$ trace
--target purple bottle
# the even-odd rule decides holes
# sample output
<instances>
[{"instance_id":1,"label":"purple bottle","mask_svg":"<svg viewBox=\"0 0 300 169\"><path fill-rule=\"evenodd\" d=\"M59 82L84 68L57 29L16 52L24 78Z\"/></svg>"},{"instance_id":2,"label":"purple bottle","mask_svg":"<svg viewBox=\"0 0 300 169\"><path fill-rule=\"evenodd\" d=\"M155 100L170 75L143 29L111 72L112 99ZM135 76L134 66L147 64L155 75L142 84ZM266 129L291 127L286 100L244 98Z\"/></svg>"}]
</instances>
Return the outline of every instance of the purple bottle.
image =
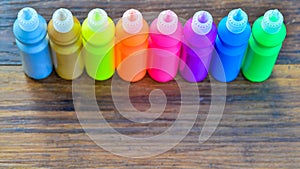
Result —
<instances>
[{"instance_id":1,"label":"purple bottle","mask_svg":"<svg viewBox=\"0 0 300 169\"><path fill-rule=\"evenodd\" d=\"M182 52L181 57L182 61L180 65L180 72L182 77L186 80L190 82L199 82L204 80L208 74L212 53L214 49L214 45L217 34L217 29L212 17L210 13L206 11L199 11L194 14L194 16L187 21L184 27L184 34Z\"/></svg>"}]
</instances>

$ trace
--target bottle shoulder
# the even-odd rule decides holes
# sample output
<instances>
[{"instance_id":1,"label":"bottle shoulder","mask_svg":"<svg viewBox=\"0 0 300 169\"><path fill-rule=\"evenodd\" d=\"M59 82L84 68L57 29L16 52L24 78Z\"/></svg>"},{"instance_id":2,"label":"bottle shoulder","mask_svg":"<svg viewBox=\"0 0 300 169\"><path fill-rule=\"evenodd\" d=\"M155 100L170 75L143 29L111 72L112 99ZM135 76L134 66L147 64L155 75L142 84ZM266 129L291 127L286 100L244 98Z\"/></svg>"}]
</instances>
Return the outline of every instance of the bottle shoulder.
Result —
<instances>
[{"instance_id":1,"label":"bottle shoulder","mask_svg":"<svg viewBox=\"0 0 300 169\"><path fill-rule=\"evenodd\" d=\"M39 24L37 28L34 31L28 32L21 29L18 22L18 19L16 19L13 25L13 32L15 37L20 43L29 44L35 44L37 43L44 42L43 40L46 38L47 34L47 24L45 19L40 15L38 15L39 19Z\"/></svg>"},{"instance_id":2,"label":"bottle shoulder","mask_svg":"<svg viewBox=\"0 0 300 169\"><path fill-rule=\"evenodd\" d=\"M47 38L44 38L41 42L33 44L27 44L20 42L17 38L16 40L16 44L19 48L21 50L26 53L31 54L37 53L43 50L47 47L48 47L49 43Z\"/></svg>"},{"instance_id":3,"label":"bottle shoulder","mask_svg":"<svg viewBox=\"0 0 300 169\"><path fill-rule=\"evenodd\" d=\"M115 25L111 18L108 18L108 22L105 29L102 31L93 31L88 25L88 21L86 18L83 23L81 31L83 39L87 42L97 46L99 45L101 46L106 44L114 40L115 34Z\"/></svg>"},{"instance_id":4,"label":"bottle shoulder","mask_svg":"<svg viewBox=\"0 0 300 169\"><path fill-rule=\"evenodd\" d=\"M248 45L248 43L242 44L244 45L236 46L232 46L228 45L222 41L219 37L219 35L216 39L215 45L215 49L217 50L219 54L222 54L230 56L238 56L242 55L245 51Z\"/></svg>"},{"instance_id":5,"label":"bottle shoulder","mask_svg":"<svg viewBox=\"0 0 300 169\"><path fill-rule=\"evenodd\" d=\"M282 26L279 32L275 34L270 34L264 31L262 28L261 24L263 17L261 16L255 21L253 25L252 32L254 39L261 45L268 47L273 47L278 45L282 43L284 40L286 36L286 28L285 24L282 24Z\"/></svg>"},{"instance_id":6,"label":"bottle shoulder","mask_svg":"<svg viewBox=\"0 0 300 169\"><path fill-rule=\"evenodd\" d=\"M225 16L220 22L218 26L218 36L222 41L228 45L233 46L239 46L243 45L248 42L249 39L251 34L251 27L249 22L248 22L246 27L244 31L240 33L236 34L229 31L226 25L227 19L229 17Z\"/></svg>"},{"instance_id":7,"label":"bottle shoulder","mask_svg":"<svg viewBox=\"0 0 300 169\"><path fill-rule=\"evenodd\" d=\"M183 31L184 38L183 39L183 43L187 43L195 47L202 48L206 48L214 44L217 34L217 30L216 26L214 22L212 23L212 27L210 31L205 35L200 35L194 32L192 28L192 18L188 20L185 25Z\"/></svg>"},{"instance_id":8,"label":"bottle shoulder","mask_svg":"<svg viewBox=\"0 0 300 169\"><path fill-rule=\"evenodd\" d=\"M182 40L183 38L183 27L179 20L178 23L176 31L173 34L167 35L162 34L158 29L157 26L157 18L151 23L150 28L150 32L149 32L151 40L159 46L166 47L170 47L178 45Z\"/></svg>"},{"instance_id":9,"label":"bottle shoulder","mask_svg":"<svg viewBox=\"0 0 300 169\"><path fill-rule=\"evenodd\" d=\"M137 33L135 34L131 34L127 32L123 29L122 22L122 18L117 22L116 27L116 34L115 32L116 38L116 43L122 43L123 45L130 46L137 46L143 44L147 39L148 41L149 31L149 26L147 22L143 19L143 26L141 30Z\"/></svg>"},{"instance_id":10,"label":"bottle shoulder","mask_svg":"<svg viewBox=\"0 0 300 169\"><path fill-rule=\"evenodd\" d=\"M262 56L270 56L277 55L280 50L282 46L282 43L278 44L277 46L269 47L264 46L259 43L255 40L253 36L251 36L249 42L249 46L254 52L258 53Z\"/></svg>"},{"instance_id":11,"label":"bottle shoulder","mask_svg":"<svg viewBox=\"0 0 300 169\"><path fill-rule=\"evenodd\" d=\"M53 25L53 20L50 20L49 24L48 25L48 34L51 41L59 45L69 45L75 43L80 39L81 35L81 25L78 19L74 16L73 17L74 21L74 25L72 29L69 32L65 33L61 33L55 30L55 29Z\"/></svg>"}]
</instances>

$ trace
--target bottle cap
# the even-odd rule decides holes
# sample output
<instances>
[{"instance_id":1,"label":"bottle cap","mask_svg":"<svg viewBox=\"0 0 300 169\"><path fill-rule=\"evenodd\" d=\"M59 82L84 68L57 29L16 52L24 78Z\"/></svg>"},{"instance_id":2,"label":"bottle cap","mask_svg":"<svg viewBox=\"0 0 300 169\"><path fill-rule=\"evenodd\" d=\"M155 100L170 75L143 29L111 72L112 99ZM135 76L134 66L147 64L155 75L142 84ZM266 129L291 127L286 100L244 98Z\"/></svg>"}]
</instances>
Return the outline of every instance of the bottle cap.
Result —
<instances>
[{"instance_id":1,"label":"bottle cap","mask_svg":"<svg viewBox=\"0 0 300 169\"><path fill-rule=\"evenodd\" d=\"M159 14L157 23L157 27L160 33L167 35L173 34L176 30L178 26L178 18L176 14L172 11L170 10L167 10L163 11Z\"/></svg>"},{"instance_id":2,"label":"bottle cap","mask_svg":"<svg viewBox=\"0 0 300 169\"><path fill-rule=\"evenodd\" d=\"M200 35L204 35L208 33L209 33L212 28L213 19L210 13L206 11L199 11L195 13L192 20L192 28L194 32Z\"/></svg>"},{"instance_id":3,"label":"bottle cap","mask_svg":"<svg viewBox=\"0 0 300 169\"><path fill-rule=\"evenodd\" d=\"M53 23L53 27L54 25L55 30L61 33L66 33L68 32L73 28L74 24L73 16L70 10L63 8L59 8L61 9L56 10L53 15L52 17Z\"/></svg>"},{"instance_id":4,"label":"bottle cap","mask_svg":"<svg viewBox=\"0 0 300 169\"><path fill-rule=\"evenodd\" d=\"M283 23L284 18L283 17L283 16L278 9L273 9L275 10L269 10L264 14L263 19L261 23L261 25L264 31L270 34L274 34L279 32Z\"/></svg>"},{"instance_id":5,"label":"bottle cap","mask_svg":"<svg viewBox=\"0 0 300 169\"><path fill-rule=\"evenodd\" d=\"M24 8L18 12L18 21L19 25L22 30L30 32L35 30L38 26L39 24L39 20L37 12L32 8L28 7L26 7Z\"/></svg>"},{"instance_id":6,"label":"bottle cap","mask_svg":"<svg viewBox=\"0 0 300 169\"><path fill-rule=\"evenodd\" d=\"M231 32L237 34L242 32L246 29L248 21L248 17L247 15L242 9L238 8L231 11L230 12L228 15L227 21L226 24L227 29Z\"/></svg>"},{"instance_id":7,"label":"bottle cap","mask_svg":"<svg viewBox=\"0 0 300 169\"><path fill-rule=\"evenodd\" d=\"M108 22L108 18L107 13L102 9L96 8L92 10L91 10L88 15L88 24L90 28L94 31L99 31L99 32L103 31L106 27Z\"/></svg>"},{"instance_id":8,"label":"bottle cap","mask_svg":"<svg viewBox=\"0 0 300 169\"><path fill-rule=\"evenodd\" d=\"M135 9L129 9L123 14L122 21L122 25L124 29L127 33L134 34L140 32L143 26L143 18L142 13Z\"/></svg>"}]
</instances>

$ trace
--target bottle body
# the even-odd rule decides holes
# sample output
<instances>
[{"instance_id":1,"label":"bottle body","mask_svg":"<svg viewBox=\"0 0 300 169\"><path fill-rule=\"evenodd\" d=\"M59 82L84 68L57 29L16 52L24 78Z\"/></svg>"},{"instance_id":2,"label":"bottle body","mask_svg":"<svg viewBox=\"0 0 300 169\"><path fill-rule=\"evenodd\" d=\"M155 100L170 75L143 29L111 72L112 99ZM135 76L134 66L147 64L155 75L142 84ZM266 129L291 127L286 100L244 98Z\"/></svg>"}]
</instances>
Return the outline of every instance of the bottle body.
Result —
<instances>
[{"instance_id":1,"label":"bottle body","mask_svg":"<svg viewBox=\"0 0 300 169\"><path fill-rule=\"evenodd\" d=\"M160 82L167 82L175 78L178 71L180 57L182 42L181 43L182 37L182 26L180 22L177 23L177 28L175 32L171 34L167 35L163 34L158 30L157 26L158 18L152 22L150 28L149 49L148 69L148 73L153 80Z\"/></svg>"},{"instance_id":2,"label":"bottle body","mask_svg":"<svg viewBox=\"0 0 300 169\"><path fill-rule=\"evenodd\" d=\"M286 28L283 23L279 32L275 34L270 34L263 31L261 27L261 23L264 17L260 17L254 22L251 36L249 41L249 45L245 56L245 60L242 68L242 72L245 77L249 80L253 82L261 82L267 80L270 76L277 59L279 53L282 46L282 43L286 35Z\"/></svg>"},{"instance_id":3,"label":"bottle body","mask_svg":"<svg viewBox=\"0 0 300 169\"><path fill-rule=\"evenodd\" d=\"M50 53L49 47L49 43L47 37L47 24L45 20L42 16L38 15L37 19L39 20L38 25L35 30L31 31L24 31L19 25L19 18L14 22L13 31L16 39L16 43L20 51L22 62L23 71L30 77L37 80L46 78L50 75L53 69L53 66Z\"/></svg>"},{"instance_id":4,"label":"bottle body","mask_svg":"<svg viewBox=\"0 0 300 169\"><path fill-rule=\"evenodd\" d=\"M223 82L229 82L235 80L239 73L241 68L248 42L251 32L251 28L249 23L246 18L244 18L245 22L244 25L244 29L240 32L237 33L230 30L227 25L227 21L228 17L226 15L220 22L218 26L218 35L216 39L215 46L215 50L212 57L210 71L211 75L217 80Z\"/></svg>"},{"instance_id":5,"label":"bottle body","mask_svg":"<svg viewBox=\"0 0 300 169\"><path fill-rule=\"evenodd\" d=\"M81 31L81 27L80 23L76 17L73 17L74 23L74 25L70 31L62 33L62 32L57 31L54 27L53 23L53 19L49 21L48 28L48 34L50 39L50 43L52 50L52 55L55 69L58 75L62 78L68 80L72 80L77 78L83 73L84 67L83 59L81 55L82 43Z\"/></svg>"},{"instance_id":6,"label":"bottle body","mask_svg":"<svg viewBox=\"0 0 300 169\"><path fill-rule=\"evenodd\" d=\"M242 46L238 46L234 47L227 45L222 42L219 37L217 37L215 43L215 50L213 53L211 63L210 72L213 77L217 80L221 82L230 82L234 80L235 80L239 73L243 62L245 51L247 48L247 43L243 44Z\"/></svg>"},{"instance_id":7,"label":"bottle body","mask_svg":"<svg viewBox=\"0 0 300 169\"><path fill-rule=\"evenodd\" d=\"M122 25L123 18L118 21L116 28L116 46L115 44L116 66L118 75L125 81L134 82L141 80L146 74L147 62L148 53L147 48L148 50L148 45L149 27L147 22L142 18L142 26L139 32L135 33L129 33L125 31Z\"/></svg>"},{"instance_id":8,"label":"bottle body","mask_svg":"<svg viewBox=\"0 0 300 169\"><path fill-rule=\"evenodd\" d=\"M108 16L107 20L107 24L104 30L99 31L95 31L90 28L88 24L88 18L84 21L82 26L83 46L82 55L84 60L85 66L86 71L89 76L96 80L106 80L113 76L115 69L114 41L115 31L115 26L112 20Z\"/></svg>"},{"instance_id":9,"label":"bottle body","mask_svg":"<svg viewBox=\"0 0 300 169\"><path fill-rule=\"evenodd\" d=\"M184 41L183 39L184 44L182 46L182 52L181 57L182 61L180 64L180 73L182 77L186 80L190 82L198 82L202 81L207 77L210 65L212 53L214 49L214 45L217 33L217 29L215 24L213 22L211 28L211 29L207 34L201 35L197 34L193 31L191 26L192 24L192 19L189 19L185 25L184 30Z\"/></svg>"}]
</instances>

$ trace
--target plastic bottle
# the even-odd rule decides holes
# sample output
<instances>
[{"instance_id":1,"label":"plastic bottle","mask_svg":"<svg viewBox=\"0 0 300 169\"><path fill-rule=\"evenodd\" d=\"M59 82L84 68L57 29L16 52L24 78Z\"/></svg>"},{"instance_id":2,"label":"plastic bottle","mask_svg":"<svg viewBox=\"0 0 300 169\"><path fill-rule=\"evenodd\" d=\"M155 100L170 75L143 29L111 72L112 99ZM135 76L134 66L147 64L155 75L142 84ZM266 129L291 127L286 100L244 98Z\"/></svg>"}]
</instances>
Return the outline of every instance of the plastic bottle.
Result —
<instances>
[{"instance_id":1,"label":"plastic bottle","mask_svg":"<svg viewBox=\"0 0 300 169\"><path fill-rule=\"evenodd\" d=\"M182 43L181 42L183 34L183 29L181 24L177 16L173 11L169 10L165 10L160 13L158 17L152 23L150 27L149 49L148 73L154 81L163 82L167 82L173 79L176 75L178 71L179 62Z\"/></svg>"},{"instance_id":2,"label":"plastic bottle","mask_svg":"<svg viewBox=\"0 0 300 169\"><path fill-rule=\"evenodd\" d=\"M213 77L217 80L223 82L229 82L235 80L239 73L241 68L244 56L248 43L249 38L251 34L251 28L248 19L247 14L243 10L239 9L234 9L225 17L221 20L218 26L218 35L215 44L216 52L214 52L211 62L210 72Z\"/></svg>"},{"instance_id":3,"label":"plastic bottle","mask_svg":"<svg viewBox=\"0 0 300 169\"><path fill-rule=\"evenodd\" d=\"M83 46L82 55L84 59L85 64L85 68L88 75L96 80L106 80L110 78L114 73L115 68L114 47L115 27L114 23L110 17L108 17L106 12L101 9L97 8L90 11L87 18L83 21L82 28Z\"/></svg>"},{"instance_id":4,"label":"plastic bottle","mask_svg":"<svg viewBox=\"0 0 300 169\"><path fill-rule=\"evenodd\" d=\"M116 54L116 66L118 75L125 81L134 82L141 80L145 76L146 72L147 64L147 58L148 54L147 53L148 43L149 27L147 22L143 18L142 14L138 10L134 9L129 9L124 13L122 18L118 22L116 25L116 48L115 46Z\"/></svg>"},{"instance_id":5,"label":"plastic bottle","mask_svg":"<svg viewBox=\"0 0 300 169\"><path fill-rule=\"evenodd\" d=\"M17 18L13 26L13 31L16 39L16 43L19 49L20 49L20 53L22 58L23 68L24 72L30 77L34 79L42 79L47 77L52 73L53 67L50 53L49 49L49 45L47 37L47 24L44 18L40 15L32 8L26 7L19 11Z\"/></svg>"},{"instance_id":6,"label":"plastic bottle","mask_svg":"<svg viewBox=\"0 0 300 169\"><path fill-rule=\"evenodd\" d=\"M190 82L198 82L204 80L208 74L211 58L214 47L215 40L217 35L217 29L212 17L210 13L206 11L199 11L194 14L194 16L187 21L184 27L183 33L184 35L183 41L183 45L181 57L183 62L180 63L180 70L181 76L185 79Z\"/></svg>"},{"instance_id":7,"label":"plastic bottle","mask_svg":"<svg viewBox=\"0 0 300 169\"><path fill-rule=\"evenodd\" d=\"M55 69L58 75L62 78L68 80L76 79L82 74L84 69L84 65L83 60L81 56L82 43L81 32L81 27L80 23L77 18L72 15L71 11L64 8L60 8L54 12L53 16L48 25L48 34L50 39L50 43L52 50L52 55Z\"/></svg>"},{"instance_id":8,"label":"plastic bottle","mask_svg":"<svg viewBox=\"0 0 300 169\"><path fill-rule=\"evenodd\" d=\"M246 54L244 63L242 68L242 72L247 79L253 82L260 82L264 81L269 78L271 74L284 40L286 36L286 28L283 22L284 19L281 13L276 9L274 10L270 10L265 13L264 16L260 17L254 22L251 37L250 37L248 49Z\"/></svg>"}]
</instances>

